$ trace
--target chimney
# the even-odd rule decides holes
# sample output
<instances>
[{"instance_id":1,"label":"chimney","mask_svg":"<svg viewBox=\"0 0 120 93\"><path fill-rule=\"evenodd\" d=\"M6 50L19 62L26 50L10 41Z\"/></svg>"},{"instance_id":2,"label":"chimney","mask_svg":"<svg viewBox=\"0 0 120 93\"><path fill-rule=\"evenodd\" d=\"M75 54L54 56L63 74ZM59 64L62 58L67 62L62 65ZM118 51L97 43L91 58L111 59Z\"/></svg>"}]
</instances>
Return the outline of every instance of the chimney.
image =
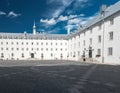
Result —
<instances>
[{"instance_id":1,"label":"chimney","mask_svg":"<svg viewBox=\"0 0 120 93\"><path fill-rule=\"evenodd\" d=\"M71 28L69 26L67 29L67 33L69 36Z\"/></svg>"},{"instance_id":2,"label":"chimney","mask_svg":"<svg viewBox=\"0 0 120 93\"><path fill-rule=\"evenodd\" d=\"M107 7L104 3L100 8L100 14L103 15L104 15L105 11Z\"/></svg>"}]
</instances>

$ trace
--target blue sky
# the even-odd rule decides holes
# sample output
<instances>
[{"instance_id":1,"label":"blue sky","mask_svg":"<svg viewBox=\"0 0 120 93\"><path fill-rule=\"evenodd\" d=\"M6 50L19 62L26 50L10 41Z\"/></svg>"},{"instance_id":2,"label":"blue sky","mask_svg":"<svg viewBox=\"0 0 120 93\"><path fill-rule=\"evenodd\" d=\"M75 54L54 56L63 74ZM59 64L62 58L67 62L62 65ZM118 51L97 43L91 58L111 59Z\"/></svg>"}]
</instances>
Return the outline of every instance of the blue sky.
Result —
<instances>
[{"instance_id":1,"label":"blue sky","mask_svg":"<svg viewBox=\"0 0 120 93\"><path fill-rule=\"evenodd\" d=\"M35 18L37 28L37 32L40 32L45 31L46 33L55 34L65 34L67 33L67 29L70 28L72 32L73 31L78 28L79 25L83 25L84 24L91 19L99 12L99 7L103 4L107 4L105 5L109 6L119 1L120 0L0 0L0 32L9 32L18 33L22 33L25 31L29 33L32 33L32 28L34 20Z\"/></svg>"}]
</instances>

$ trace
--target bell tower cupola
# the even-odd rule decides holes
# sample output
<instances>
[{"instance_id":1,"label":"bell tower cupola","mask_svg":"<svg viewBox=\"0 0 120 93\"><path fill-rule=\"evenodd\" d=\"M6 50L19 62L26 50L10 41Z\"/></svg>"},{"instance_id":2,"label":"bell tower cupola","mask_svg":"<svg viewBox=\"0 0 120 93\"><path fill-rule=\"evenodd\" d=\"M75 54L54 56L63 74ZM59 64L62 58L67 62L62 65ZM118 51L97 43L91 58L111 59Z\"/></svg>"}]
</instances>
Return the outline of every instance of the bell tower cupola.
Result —
<instances>
[{"instance_id":1,"label":"bell tower cupola","mask_svg":"<svg viewBox=\"0 0 120 93\"><path fill-rule=\"evenodd\" d=\"M33 31L33 35L36 35L36 26L35 21L34 19Z\"/></svg>"}]
</instances>

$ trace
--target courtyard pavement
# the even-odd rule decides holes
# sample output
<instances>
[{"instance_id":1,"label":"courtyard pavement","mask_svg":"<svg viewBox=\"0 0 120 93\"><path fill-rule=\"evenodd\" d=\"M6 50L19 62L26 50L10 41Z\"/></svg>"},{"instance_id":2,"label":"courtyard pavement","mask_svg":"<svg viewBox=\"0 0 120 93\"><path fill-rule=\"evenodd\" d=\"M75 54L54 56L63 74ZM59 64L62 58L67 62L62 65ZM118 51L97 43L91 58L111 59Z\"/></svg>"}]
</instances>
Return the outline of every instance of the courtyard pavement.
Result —
<instances>
[{"instance_id":1,"label":"courtyard pavement","mask_svg":"<svg viewBox=\"0 0 120 93\"><path fill-rule=\"evenodd\" d=\"M50 61L0 61L0 93L120 93L120 66L118 65L111 65L87 63L83 62L65 61L55 60L57 61L48 60Z\"/></svg>"}]
</instances>

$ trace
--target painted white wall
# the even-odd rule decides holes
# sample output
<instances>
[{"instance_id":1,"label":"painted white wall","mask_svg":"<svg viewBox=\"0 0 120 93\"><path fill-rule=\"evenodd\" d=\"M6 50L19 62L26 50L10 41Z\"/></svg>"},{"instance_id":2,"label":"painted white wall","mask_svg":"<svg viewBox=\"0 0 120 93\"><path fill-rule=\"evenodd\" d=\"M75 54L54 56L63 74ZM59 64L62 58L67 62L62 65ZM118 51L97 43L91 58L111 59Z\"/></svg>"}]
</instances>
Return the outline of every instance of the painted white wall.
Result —
<instances>
[{"instance_id":1,"label":"painted white wall","mask_svg":"<svg viewBox=\"0 0 120 93\"><path fill-rule=\"evenodd\" d=\"M103 47L102 49L103 43L103 30L104 32L104 63L111 63L120 64L120 36L119 25L120 27L120 12L118 13L113 15L106 19L105 20L103 24L103 21L100 29L100 23L98 23L91 27L88 28L91 28L86 30L86 31L81 32L75 36L74 36L68 40L69 48L68 51L70 55L71 51L73 55L73 52L76 52L76 55L79 50L80 52L80 56L76 56L74 59L71 55L69 58L69 60L80 60L84 50L85 48L85 55L87 60L88 58L88 52L89 46L91 46L93 50L92 56L93 60L95 60L101 63L102 63L102 55ZM113 55L109 56L108 53L108 48L111 47L113 48ZM101 55L100 57L96 57L97 53L98 48L99 49L101 49ZM112 32L113 32L113 40L109 40L109 33ZM110 23L110 19L113 18L114 18L114 23L112 26ZM101 35L101 43L98 42L98 36ZM90 38L92 38L92 45L90 45ZM78 48L78 42L80 42L80 46ZM85 39L85 47L83 43L83 42ZM77 46L75 49L74 47L72 46L77 45ZM92 28L92 32L91 34L91 30ZM81 35L80 36L80 37L77 36ZM70 48L71 46L73 47L71 48Z\"/></svg>"},{"instance_id":2,"label":"painted white wall","mask_svg":"<svg viewBox=\"0 0 120 93\"><path fill-rule=\"evenodd\" d=\"M12 59L12 58L16 60L17 59L21 60L25 59L23 60L27 59L31 59L31 53L34 53L35 59L41 60L42 58L41 59L41 54L45 55L44 56L43 60L44 58L44 60L55 59L60 59L66 60L67 58L67 54L68 46L67 48L68 43L67 40L32 40L20 39L22 40L18 39L0 39L0 45L1 43L0 47L1 51L0 50L0 54L2 53L4 54L4 58L2 59ZM24 54L24 58L22 58L22 53ZM13 52L14 56L12 57L11 53L12 54ZM54 55L52 56L51 57L51 52ZM1 47L2 48L4 49L2 51ZM61 54L62 54L62 58L61 59ZM3 58L0 55L1 59ZM17 42L19 43L17 46ZM8 43L8 44L5 43L9 42ZM27 42L28 44L28 45L26 44ZM7 47L8 49L8 50L6 49ZM3 44L1 44L2 43L3 41ZM18 48L19 50L16 49ZM33 46L32 44L33 42ZM51 44L52 42L52 46ZM13 51L12 49L13 47ZM28 51L27 49L28 47ZM42 49L44 50L41 50Z\"/></svg>"}]
</instances>

